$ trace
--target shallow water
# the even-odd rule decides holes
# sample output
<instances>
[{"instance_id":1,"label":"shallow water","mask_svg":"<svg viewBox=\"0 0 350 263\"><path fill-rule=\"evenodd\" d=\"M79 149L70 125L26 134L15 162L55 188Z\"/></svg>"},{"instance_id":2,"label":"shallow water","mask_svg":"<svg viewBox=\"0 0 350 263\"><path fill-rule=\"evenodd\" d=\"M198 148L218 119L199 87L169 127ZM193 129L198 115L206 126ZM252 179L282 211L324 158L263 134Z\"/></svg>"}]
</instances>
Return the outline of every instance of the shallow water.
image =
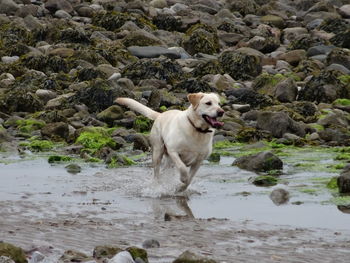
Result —
<instances>
[{"instance_id":1,"label":"shallow water","mask_svg":"<svg viewBox=\"0 0 350 263\"><path fill-rule=\"evenodd\" d=\"M211 218L262 223L273 225L288 225L294 227L311 227L326 228L334 230L341 229L348 229L348 223L350 215L342 212L335 205L328 202L332 197L332 192L325 188L317 188L317 193L308 189L314 187L313 178L330 178L336 174L324 172L293 172L293 167L285 165L284 171L286 175L282 175L280 183L273 187L257 187L249 182L249 178L254 177L254 173L248 172L232 166L233 157L226 157L222 159L220 164L204 164L199 171L189 189L182 195L174 195L174 189L179 180L173 170L167 170L167 174L160 185L153 182L151 169L148 162L144 166L112 169L106 169L101 165L82 164L82 172L77 174L71 174L66 171L63 164L51 165L47 162L47 158L37 158L22 160L15 156L5 156L0 164L0 201L27 201L38 203L43 209L32 209L28 208L21 214L25 217L40 218L68 214L88 213L93 218L114 219L118 218L141 217L146 214L159 219L166 214L206 219ZM284 188L290 192L290 201L282 205L274 205L269 196L272 190L277 188ZM6 165L3 160L9 160Z\"/></svg>"}]
</instances>

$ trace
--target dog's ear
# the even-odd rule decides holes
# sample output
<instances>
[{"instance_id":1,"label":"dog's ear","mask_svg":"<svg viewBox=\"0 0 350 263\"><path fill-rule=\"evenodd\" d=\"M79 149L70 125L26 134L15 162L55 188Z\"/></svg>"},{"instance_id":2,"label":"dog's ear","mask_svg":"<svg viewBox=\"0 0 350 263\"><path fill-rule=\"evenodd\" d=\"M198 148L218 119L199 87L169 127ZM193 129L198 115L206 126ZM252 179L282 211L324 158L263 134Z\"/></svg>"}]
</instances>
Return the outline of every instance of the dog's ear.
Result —
<instances>
[{"instance_id":1,"label":"dog's ear","mask_svg":"<svg viewBox=\"0 0 350 263\"><path fill-rule=\"evenodd\" d=\"M199 102L202 98L205 95L202 93L191 93L193 94L188 94L187 98L194 108L196 108L198 106Z\"/></svg>"}]
</instances>

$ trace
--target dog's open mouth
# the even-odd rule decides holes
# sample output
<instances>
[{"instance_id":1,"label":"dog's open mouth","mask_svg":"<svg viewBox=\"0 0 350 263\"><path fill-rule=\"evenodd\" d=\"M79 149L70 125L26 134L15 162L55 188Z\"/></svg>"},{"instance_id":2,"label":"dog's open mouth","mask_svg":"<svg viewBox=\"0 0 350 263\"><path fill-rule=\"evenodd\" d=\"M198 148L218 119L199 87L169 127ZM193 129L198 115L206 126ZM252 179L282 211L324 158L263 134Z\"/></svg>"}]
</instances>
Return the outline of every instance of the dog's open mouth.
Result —
<instances>
[{"instance_id":1,"label":"dog's open mouth","mask_svg":"<svg viewBox=\"0 0 350 263\"><path fill-rule=\"evenodd\" d=\"M207 115L202 115L202 116L206 122L214 128L219 128L223 126L225 124L222 122L218 121L215 117L211 117Z\"/></svg>"}]
</instances>

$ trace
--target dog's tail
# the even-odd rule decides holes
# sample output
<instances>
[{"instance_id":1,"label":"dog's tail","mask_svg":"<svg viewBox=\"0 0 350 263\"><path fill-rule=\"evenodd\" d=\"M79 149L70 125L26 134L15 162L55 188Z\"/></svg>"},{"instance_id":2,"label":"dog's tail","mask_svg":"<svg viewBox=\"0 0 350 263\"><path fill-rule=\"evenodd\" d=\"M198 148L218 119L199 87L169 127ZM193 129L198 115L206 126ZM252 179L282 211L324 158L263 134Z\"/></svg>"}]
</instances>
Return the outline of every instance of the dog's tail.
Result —
<instances>
[{"instance_id":1,"label":"dog's tail","mask_svg":"<svg viewBox=\"0 0 350 263\"><path fill-rule=\"evenodd\" d=\"M133 110L143 115L152 120L154 120L162 113L157 112L142 104L132 99L128 98L118 98L114 101L119 104L126 106L132 110Z\"/></svg>"}]
</instances>

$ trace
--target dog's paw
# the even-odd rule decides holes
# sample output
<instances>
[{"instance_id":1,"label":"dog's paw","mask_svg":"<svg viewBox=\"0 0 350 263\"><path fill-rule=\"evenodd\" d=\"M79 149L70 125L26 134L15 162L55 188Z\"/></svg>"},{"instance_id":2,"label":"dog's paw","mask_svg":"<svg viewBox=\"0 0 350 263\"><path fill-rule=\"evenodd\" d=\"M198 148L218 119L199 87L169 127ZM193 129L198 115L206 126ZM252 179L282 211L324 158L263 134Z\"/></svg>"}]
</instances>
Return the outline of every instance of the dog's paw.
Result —
<instances>
[{"instance_id":1,"label":"dog's paw","mask_svg":"<svg viewBox=\"0 0 350 263\"><path fill-rule=\"evenodd\" d=\"M186 184L181 184L177 186L175 192L175 193L179 193L185 191L187 189L188 185Z\"/></svg>"}]
</instances>

